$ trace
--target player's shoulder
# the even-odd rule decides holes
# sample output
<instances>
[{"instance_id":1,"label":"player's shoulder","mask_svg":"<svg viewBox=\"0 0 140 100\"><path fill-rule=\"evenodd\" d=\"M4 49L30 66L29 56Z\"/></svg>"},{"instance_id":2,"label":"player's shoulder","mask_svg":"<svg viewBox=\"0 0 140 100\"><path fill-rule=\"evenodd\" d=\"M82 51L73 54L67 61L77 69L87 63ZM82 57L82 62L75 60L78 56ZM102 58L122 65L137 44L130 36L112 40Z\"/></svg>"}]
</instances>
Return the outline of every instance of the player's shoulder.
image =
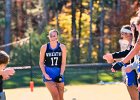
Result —
<instances>
[{"instance_id":1,"label":"player's shoulder","mask_svg":"<svg viewBox=\"0 0 140 100\"><path fill-rule=\"evenodd\" d=\"M47 46L47 44L43 44L41 47L41 49L46 50Z\"/></svg>"},{"instance_id":2,"label":"player's shoulder","mask_svg":"<svg viewBox=\"0 0 140 100\"><path fill-rule=\"evenodd\" d=\"M64 44L60 43L60 47L62 51L66 52L66 46Z\"/></svg>"},{"instance_id":3,"label":"player's shoulder","mask_svg":"<svg viewBox=\"0 0 140 100\"><path fill-rule=\"evenodd\" d=\"M66 48L66 46L64 44L60 43L60 47L62 48Z\"/></svg>"}]
</instances>

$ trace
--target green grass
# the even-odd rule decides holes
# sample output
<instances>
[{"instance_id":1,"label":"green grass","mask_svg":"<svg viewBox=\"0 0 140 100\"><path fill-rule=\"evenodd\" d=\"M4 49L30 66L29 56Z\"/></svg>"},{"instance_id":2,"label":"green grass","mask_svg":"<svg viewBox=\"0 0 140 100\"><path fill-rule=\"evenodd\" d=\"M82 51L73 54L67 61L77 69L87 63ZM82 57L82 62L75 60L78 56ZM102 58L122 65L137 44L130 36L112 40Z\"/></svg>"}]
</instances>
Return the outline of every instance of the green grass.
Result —
<instances>
[{"instance_id":1,"label":"green grass","mask_svg":"<svg viewBox=\"0 0 140 100\"><path fill-rule=\"evenodd\" d=\"M121 72L114 73L110 72L108 73L100 73L99 75L99 79L106 82L117 81L121 81L122 77L120 76L122 76Z\"/></svg>"},{"instance_id":2,"label":"green grass","mask_svg":"<svg viewBox=\"0 0 140 100\"><path fill-rule=\"evenodd\" d=\"M71 85L76 84L74 85L81 84L95 84L101 81L107 82L120 81L122 80L121 73L122 72L113 73L109 70L104 69L103 71L103 69L99 70L92 68L80 68L76 67L78 68L67 68L65 72L65 85ZM29 85L31 78L30 70L17 70L15 75L8 80L4 81L4 88L16 88L25 87L29 87ZM40 69L39 68L37 69L33 69L33 74L32 78L35 84L35 86L44 86L44 84L42 80L42 74Z\"/></svg>"},{"instance_id":3,"label":"green grass","mask_svg":"<svg viewBox=\"0 0 140 100\"><path fill-rule=\"evenodd\" d=\"M95 84L101 81L107 82L120 81L121 81L122 77L122 76L121 72L113 73L109 70L108 71L104 70L102 70L98 71L98 73L94 70L84 69L84 74L81 69L81 71L77 73L72 72L70 72L75 74L71 74L68 72L65 73L65 81L66 85L77 84ZM91 72L92 70L92 74Z\"/></svg>"}]
</instances>

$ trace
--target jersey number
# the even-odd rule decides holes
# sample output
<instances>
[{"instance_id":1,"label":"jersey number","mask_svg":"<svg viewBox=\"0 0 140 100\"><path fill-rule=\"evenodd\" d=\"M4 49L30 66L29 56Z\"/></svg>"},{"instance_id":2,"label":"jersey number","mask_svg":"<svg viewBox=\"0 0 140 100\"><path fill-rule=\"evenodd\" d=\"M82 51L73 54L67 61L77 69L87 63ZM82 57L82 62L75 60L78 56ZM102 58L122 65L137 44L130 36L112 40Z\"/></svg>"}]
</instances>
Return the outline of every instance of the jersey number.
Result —
<instances>
[{"instance_id":1,"label":"jersey number","mask_svg":"<svg viewBox=\"0 0 140 100\"><path fill-rule=\"evenodd\" d=\"M51 66L55 66L53 65L57 66L58 58L59 57L52 57L51 60L52 64L51 62Z\"/></svg>"}]
</instances>

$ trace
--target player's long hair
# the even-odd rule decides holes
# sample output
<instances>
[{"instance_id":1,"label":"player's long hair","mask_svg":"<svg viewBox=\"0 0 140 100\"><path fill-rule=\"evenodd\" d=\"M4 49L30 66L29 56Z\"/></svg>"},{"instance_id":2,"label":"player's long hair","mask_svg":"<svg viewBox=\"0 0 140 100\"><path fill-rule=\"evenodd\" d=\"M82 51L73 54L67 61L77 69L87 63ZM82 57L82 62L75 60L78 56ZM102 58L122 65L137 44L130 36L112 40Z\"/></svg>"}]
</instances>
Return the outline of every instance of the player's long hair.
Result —
<instances>
[{"instance_id":1,"label":"player's long hair","mask_svg":"<svg viewBox=\"0 0 140 100\"><path fill-rule=\"evenodd\" d=\"M134 18L131 18L130 22L130 26L134 28L134 34L133 32L134 40L134 44L135 44L138 38L139 33L136 28L136 24L135 26L134 21L135 21L137 17L132 17Z\"/></svg>"},{"instance_id":2,"label":"player's long hair","mask_svg":"<svg viewBox=\"0 0 140 100\"><path fill-rule=\"evenodd\" d=\"M139 32L137 30L135 25L134 24L135 29L134 30L134 40L135 44L138 38Z\"/></svg>"}]
</instances>

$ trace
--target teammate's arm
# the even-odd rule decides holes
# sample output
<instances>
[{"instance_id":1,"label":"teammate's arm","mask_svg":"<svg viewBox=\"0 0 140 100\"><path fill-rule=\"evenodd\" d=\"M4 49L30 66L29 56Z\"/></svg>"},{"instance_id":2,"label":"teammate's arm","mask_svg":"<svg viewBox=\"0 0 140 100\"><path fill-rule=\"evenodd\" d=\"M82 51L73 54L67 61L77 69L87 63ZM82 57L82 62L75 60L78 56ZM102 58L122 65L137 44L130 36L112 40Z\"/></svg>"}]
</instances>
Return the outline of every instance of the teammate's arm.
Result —
<instances>
[{"instance_id":1,"label":"teammate's arm","mask_svg":"<svg viewBox=\"0 0 140 100\"><path fill-rule=\"evenodd\" d=\"M108 63L113 63L115 59L121 58L124 57L131 51L132 47L133 46L129 47L130 48L123 51L116 52L112 53L108 53L103 56L103 59L107 60Z\"/></svg>"},{"instance_id":2,"label":"teammate's arm","mask_svg":"<svg viewBox=\"0 0 140 100\"><path fill-rule=\"evenodd\" d=\"M65 70L66 64L66 46L62 44L60 45L62 52L62 61L61 68L60 75L63 75Z\"/></svg>"}]
</instances>

